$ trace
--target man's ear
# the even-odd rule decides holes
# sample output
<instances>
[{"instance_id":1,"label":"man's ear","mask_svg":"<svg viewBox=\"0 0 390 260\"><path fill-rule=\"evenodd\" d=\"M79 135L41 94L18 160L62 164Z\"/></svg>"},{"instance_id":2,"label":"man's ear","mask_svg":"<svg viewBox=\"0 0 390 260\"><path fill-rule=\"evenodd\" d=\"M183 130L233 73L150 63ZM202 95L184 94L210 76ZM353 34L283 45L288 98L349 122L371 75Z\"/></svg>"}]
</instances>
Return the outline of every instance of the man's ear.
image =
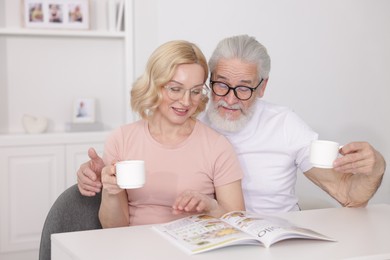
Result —
<instances>
[{"instance_id":1,"label":"man's ear","mask_svg":"<svg viewBox=\"0 0 390 260\"><path fill-rule=\"evenodd\" d=\"M269 78L265 79L261 84L261 88L258 92L258 95L257 93L258 98L262 98L264 95L265 91L268 81Z\"/></svg>"}]
</instances>

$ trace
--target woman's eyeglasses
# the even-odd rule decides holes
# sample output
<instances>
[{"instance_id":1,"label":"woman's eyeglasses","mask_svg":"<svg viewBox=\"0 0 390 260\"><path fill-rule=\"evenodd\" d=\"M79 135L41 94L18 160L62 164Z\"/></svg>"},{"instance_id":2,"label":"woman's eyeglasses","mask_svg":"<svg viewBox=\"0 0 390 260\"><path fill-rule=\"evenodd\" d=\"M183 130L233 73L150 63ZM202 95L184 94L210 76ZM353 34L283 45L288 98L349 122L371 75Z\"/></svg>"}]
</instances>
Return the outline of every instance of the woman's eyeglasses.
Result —
<instances>
[{"instance_id":1,"label":"woman's eyeglasses","mask_svg":"<svg viewBox=\"0 0 390 260\"><path fill-rule=\"evenodd\" d=\"M204 98L208 95L209 89L208 87L205 83L204 85L195 87L188 89L185 88L180 86L173 86L167 85L163 87L167 90L167 92L169 97L173 100L181 100L188 91L191 99L191 100L195 101L199 101Z\"/></svg>"}]
</instances>

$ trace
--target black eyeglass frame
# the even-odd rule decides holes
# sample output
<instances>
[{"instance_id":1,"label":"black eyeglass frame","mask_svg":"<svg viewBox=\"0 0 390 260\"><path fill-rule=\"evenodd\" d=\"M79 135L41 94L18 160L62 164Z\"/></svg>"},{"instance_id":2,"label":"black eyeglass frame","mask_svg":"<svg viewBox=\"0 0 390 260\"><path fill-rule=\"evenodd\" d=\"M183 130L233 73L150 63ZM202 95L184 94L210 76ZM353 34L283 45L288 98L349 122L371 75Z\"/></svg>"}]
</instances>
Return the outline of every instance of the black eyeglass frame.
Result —
<instances>
[{"instance_id":1,"label":"black eyeglass frame","mask_svg":"<svg viewBox=\"0 0 390 260\"><path fill-rule=\"evenodd\" d=\"M214 81L210 79L210 86L214 94L221 97L226 96L230 93L231 90L233 90L235 97L240 100L244 101L249 100L252 96L254 91L260 86L264 79L262 78L256 87L252 88L253 87L243 86L238 85L234 87L232 87L227 83L220 81ZM225 94L221 95L222 94L217 94L214 90L214 83L221 83L227 86L228 90ZM238 97L237 91L236 89L238 88L245 88L250 90L251 92L250 96L248 98L244 99Z\"/></svg>"}]
</instances>

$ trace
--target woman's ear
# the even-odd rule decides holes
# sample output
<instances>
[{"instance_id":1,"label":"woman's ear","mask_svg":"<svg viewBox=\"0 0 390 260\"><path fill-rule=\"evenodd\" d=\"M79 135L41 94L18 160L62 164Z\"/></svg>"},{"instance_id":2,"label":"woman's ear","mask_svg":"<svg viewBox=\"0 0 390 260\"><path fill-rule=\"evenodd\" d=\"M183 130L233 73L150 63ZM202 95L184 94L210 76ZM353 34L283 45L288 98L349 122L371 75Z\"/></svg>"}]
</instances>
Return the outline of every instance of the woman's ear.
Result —
<instances>
[{"instance_id":1,"label":"woman's ear","mask_svg":"<svg viewBox=\"0 0 390 260\"><path fill-rule=\"evenodd\" d=\"M265 91L268 81L269 78L265 79L261 84L260 89L257 94L258 98L262 98L264 95Z\"/></svg>"}]
</instances>

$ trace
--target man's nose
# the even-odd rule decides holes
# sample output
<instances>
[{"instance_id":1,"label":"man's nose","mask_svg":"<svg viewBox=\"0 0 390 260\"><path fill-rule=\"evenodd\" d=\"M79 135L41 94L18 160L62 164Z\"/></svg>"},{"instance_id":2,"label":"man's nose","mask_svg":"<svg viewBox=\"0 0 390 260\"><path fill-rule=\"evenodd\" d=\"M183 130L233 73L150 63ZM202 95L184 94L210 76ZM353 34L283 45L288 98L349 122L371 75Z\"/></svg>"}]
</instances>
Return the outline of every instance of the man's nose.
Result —
<instances>
[{"instance_id":1,"label":"man's nose","mask_svg":"<svg viewBox=\"0 0 390 260\"><path fill-rule=\"evenodd\" d=\"M234 91L231 89L227 95L225 96L225 100L229 105L237 103L238 99L235 95Z\"/></svg>"}]
</instances>

